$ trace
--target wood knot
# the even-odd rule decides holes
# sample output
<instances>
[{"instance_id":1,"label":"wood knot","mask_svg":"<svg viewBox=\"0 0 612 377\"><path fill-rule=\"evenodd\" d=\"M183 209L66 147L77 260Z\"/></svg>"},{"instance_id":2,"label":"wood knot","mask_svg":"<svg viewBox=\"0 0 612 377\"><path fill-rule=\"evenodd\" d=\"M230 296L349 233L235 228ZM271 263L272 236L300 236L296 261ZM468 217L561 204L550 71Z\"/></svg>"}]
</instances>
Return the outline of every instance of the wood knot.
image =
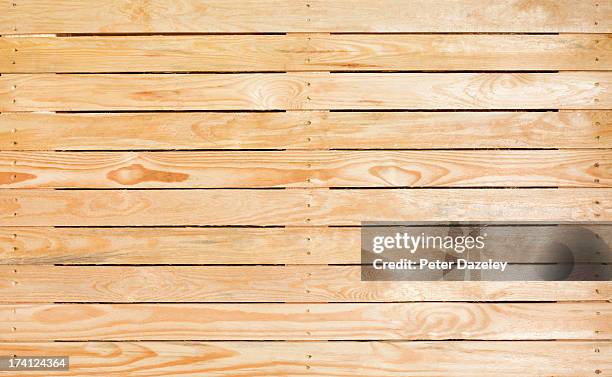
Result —
<instances>
[{"instance_id":1,"label":"wood knot","mask_svg":"<svg viewBox=\"0 0 612 377\"><path fill-rule=\"evenodd\" d=\"M182 173L167 172L147 169L142 164L134 164L129 166L120 168L110 172L107 174L107 178L115 182L125 185L133 185L144 182L152 182L150 181L171 183L172 182L182 182L188 179L189 175Z\"/></svg>"}]
</instances>

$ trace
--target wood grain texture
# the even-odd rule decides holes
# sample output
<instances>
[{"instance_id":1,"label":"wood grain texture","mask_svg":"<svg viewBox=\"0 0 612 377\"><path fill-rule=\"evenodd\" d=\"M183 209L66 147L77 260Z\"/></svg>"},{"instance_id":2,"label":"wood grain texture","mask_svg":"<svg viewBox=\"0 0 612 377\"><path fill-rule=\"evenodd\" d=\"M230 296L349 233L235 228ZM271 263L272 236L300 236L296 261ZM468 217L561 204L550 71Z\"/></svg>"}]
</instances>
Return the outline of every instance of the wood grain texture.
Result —
<instances>
[{"instance_id":1,"label":"wood grain texture","mask_svg":"<svg viewBox=\"0 0 612 377\"><path fill-rule=\"evenodd\" d=\"M70 356L70 371L45 373L49 376L150 376L181 376L185 377L214 376L273 376L368 376L425 376L472 377L476 375L486 377L513 376L538 377L549 375L564 377L581 377L594 375L597 369L603 377L612 367L609 356L612 351L612 342L580 341L532 341L514 342L510 341L384 342L225 342L145 342L0 343L0 352L7 355L30 356L35 355ZM14 372L17 377L31 372Z\"/></svg>"},{"instance_id":2,"label":"wood grain texture","mask_svg":"<svg viewBox=\"0 0 612 377\"><path fill-rule=\"evenodd\" d=\"M360 231L356 228L297 227L293 228L124 228L0 228L0 264L309 264L360 263Z\"/></svg>"},{"instance_id":3,"label":"wood grain texture","mask_svg":"<svg viewBox=\"0 0 612 377\"><path fill-rule=\"evenodd\" d=\"M612 336L612 306L607 303L482 304L476 303L365 303L358 304L122 304L0 305L0 317L7 327L0 335L1 341L108 340L368 340L525 340L558 339L609 340Z\"/></svg>"},{"instance_id":4,"label":"wood grain texture","mask_svg":"<svg viewBox=\"0 0 612 377\"><path fill-rule=\"evenodd\" d=\"M254 190L121 190L30 190L26 189L0 190L0 226L128 226L147 225L152 226L175 225L360 225L362 221L575 221L609 221L612 217L609 189L535 189L523 190L501 189L394 189L376 190L360 189L342 190L308 189Z\"/></svg>"},{"instance_id":5,"label":"wood grain texture","mask_svg":"<svg viewBox=\"0 0 612 377\"><path fill-rule=\"evenodd\" d=\"M298 151L248 152L36 152L0 152L0 188L236 188L269 187L535 187L612 187L612 150L577 150L573 151L539 150L534 151Z\"/></svg>"},{"instance_id":6,"label":"wood grain texture","mask_svg":"<svg viewBox=\"0 0 612 377\"><path fill-rule=\"evenodd\" d=\"M74 114L6 113L0 114L0 150L56 150L205 149L308 149L355 148L396 149L504 148L612 148L612 111L517 112L328 112L306 111L300 112L257 113L132 113Z\"/></svg>"},{"instance_id":7,"label":"wood grain texture","mask_svg":"<svg viewBox=\"0 0 612 377\"><path fill-rule=\"evenodd\" d=\"M419 301L551 301L608 300L612 298L612 281L589 282L576 281L506 282L424 281L361 281L361 270L359 266L0 266L0 301L7 303L93 302L263 302L368 302Z\"/></svg>"},{"instance_id":8,"label":"wood grain texture","mask_svg":"<svg viewBox=\"0 0 612 377\"><path fill-rule=\"evenodd\" d=\"M482 70L612 70L612 39L610 35L586 34L545 35L355 35L294 34L290 35L123 36L45 37L0 38L0 73L104 72L211 72L318 71L439 70L449 71Z\"/></svg>"},{"instance_id":9,"label":"wood grain texture","mask_svg":"<svg viewBox=\"0 0 612 377\"><path fill-rule=\"evenodd\" d=\"M329 2L324 0L238 1L209 0L204 3L194 0L106 0L98 1L59 0L49 1L29 0L1 1L0 34L23 33L96 33L185 32L290 32L317 31L358 32L611 32L612 6L606 1L561 0L556 2L515 0L500 3L493 0L467 0L459 2L430 2L426 0L381 0L373 2L366 0L344 0Z\"/></svg>"},{"instance_id":10,"label":"wood grain texture","mask_svg":"<svg viewBox=\"0 0 612 377\"><path fill-rule=\"evenodd\" d=\"M17 265L84 264L254 264L361 264L361 248L368 250L367 246L361 244L361 228L294 227L288 228L80 228L62 228L30 227L22 228L2 227L0 231L0 264ZM501 241L494 243L505 250L513 250L503 259L511 263L559 263L559 255L551 250L550 240L562 243L577 251L573 256L575 262L612 262L612 255L605 244L599 246L591 245L587 253L583 248L584 238L575 240L576 229L573 225L533 226L527 227L488 227L487 236ZM582 225L581 229L598 234L602 240L612 240L612 227L604 225ZM491 246L480 255L501 255L500 251Z\"/></svg>"},{"instance_id":11,"label":"wood grain texture","mask_svg":"<svg viewBox=\"0 0 612 377\"><path fill-rule=\"evenodd\" d=\"M212 74L76 74L66 75L44 74L7 74L0 76L0 112L22 111L155 110L295 110L408 109L612 109L612 97L609 93L612 85L612 72L561 72L554 73L301 73L235 74L218 75Z\"/></svg>"}]
</instances>

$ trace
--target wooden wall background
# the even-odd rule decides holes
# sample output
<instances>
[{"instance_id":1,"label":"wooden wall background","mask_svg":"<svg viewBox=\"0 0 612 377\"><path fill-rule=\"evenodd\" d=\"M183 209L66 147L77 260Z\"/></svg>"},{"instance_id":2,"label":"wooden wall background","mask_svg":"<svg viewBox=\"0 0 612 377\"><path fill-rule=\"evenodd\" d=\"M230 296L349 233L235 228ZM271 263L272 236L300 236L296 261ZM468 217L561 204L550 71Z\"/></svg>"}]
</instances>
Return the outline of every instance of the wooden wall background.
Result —
<instances>
[{"instance_id":1,"label":"wooden wall background","mask_svg":"<svg viewBox=\"0 0 612 377\"><path fill-rule=\"evenodd\" d=\"M205 0L0 0L0 355L71 355L71 370L47 376L477 376L612 376L612 283L606 282L361 282L359 271L359 224L364 220L505 220L606 222L612 220L612 34L612 2L608 0L435 0Z\"/></svg>"}]
</instances>

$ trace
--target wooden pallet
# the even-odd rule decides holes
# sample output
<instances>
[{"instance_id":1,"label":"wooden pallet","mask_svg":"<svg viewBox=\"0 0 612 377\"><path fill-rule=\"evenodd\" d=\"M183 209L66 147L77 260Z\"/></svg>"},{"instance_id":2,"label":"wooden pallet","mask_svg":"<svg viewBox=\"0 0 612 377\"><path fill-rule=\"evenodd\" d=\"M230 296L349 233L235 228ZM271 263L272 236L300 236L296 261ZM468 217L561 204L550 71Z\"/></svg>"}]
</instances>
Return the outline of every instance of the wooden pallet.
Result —
<instances>
[{"instance_id":1,"label":"wooden pallet","mask_svg":"<svg viewBox=\"0 0 612 377\"><path fill-rule=\"evenodd\" d=\"M84 0L0 0L0 355L70 355L70 371L44 372L49 376L575 376L612 376L612 282L450 282L362 281L360 271L360 227L362 221L474 221L591 222L595 228L612 220L612 2L608 0L462 0L458 1L400 0ZM521 249L512 257L515 263L534 263L533 256ZM0 375L32 375L28 371Z\"/></svg>"}]
</instances>

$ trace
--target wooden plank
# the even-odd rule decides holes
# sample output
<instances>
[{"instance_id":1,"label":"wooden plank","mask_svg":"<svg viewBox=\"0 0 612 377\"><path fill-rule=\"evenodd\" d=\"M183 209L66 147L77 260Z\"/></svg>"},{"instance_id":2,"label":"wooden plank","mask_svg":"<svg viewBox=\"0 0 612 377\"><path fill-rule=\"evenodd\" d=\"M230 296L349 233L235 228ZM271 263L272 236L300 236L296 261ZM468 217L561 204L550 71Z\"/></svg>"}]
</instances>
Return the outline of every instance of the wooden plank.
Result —
<instances>
[{"instance_id":1,"label":"wooden plank","mask_svg":"<svg viewBox=\"0 0 612 377\"><path fill-rule=\"evenodd\" d=\"M541 189L519 190L473 190L473 191L447 189L441 190L348 190L313 191L311 206L313 213L306 218L305 223L313 225L360 225L362 221L388 221L393 218L402 221L467 221L478 218L484 221L520 220L547 221L558 221L562 219L580 221L607 221L612 215L610 204L606 198L610 198L610 191L606 189L563 189L553 190Z\"/></svg>"},{"instance_id":2,"label":"wooden plank","mask_svg":"<svg viewBox=\"0 0 612 377\"><path fill-rule=\"evenodd\" d=\"M11 303L92 302L312 302L471 301L549 301L608 300L612 298L612 283L608 281L590 282L583 281L537 282L513 281L507 282L431 281L361 281L361 270L359 266L0 266L0 301Z\"/></svg>"},{"instance_id":3,"label":"wooden plank","mask_svg":"<svg viewBox=\"0 0 612 377\"><path fill-rule=\"evenodd\" d=\"M2 227L0 231L0 264L17 265L87 264L272 264L361 264L361 228L294 227L288 228L48 228L42 227L18 228ZM513 251L503 259L511 263L559 263L559 256L550 252L550 241L555 240L577 251L582 245L575 242L585 242L573 239L573 226L544 226L488 228L487 235L499 241L494 243L505 250ZM599 249L591 244L590 252L574 252L575 262L612 262L612 255L604 244ZM604 240L612 240L612 227L605 225L581 225L581 228L597 234ZM485 255L502 255L499 249L488 247Z\"/></svg>"},{"instance_id":4,"label":"wooden plank","mask_svg":"<svg viewBox=\"0 0 612 377\"><path fill-rule=\"evenodd\" d=\"M576 150L572 151L539 150L531 151L321 151L193 152L0 152L0 188L240 188L263 187L535 187L612 187L612 150Z\"/></svg>"},{"instance_id":5,"label":"wooden plank","mask_svg":"<svg viewBox=\"0 0 612 377\"><path fill-rule=\"evenodd\" d=\"M20 111L161 110L314 110L336 109L340 110L363 109L604 109L612 109L612 97L609 93L612 85L612 72L562 72L558 73L325 73L211 74L76 74L66 75L44 74L7 74L0 76L0 112Z\"/></svg>"},{"instance_id":6,"label":"wooden plank","mask_svg":"<svg viewBox=\"0 0 612 377\"><path fill-rule=\"evenodd\" d=\"M398 377L439 375L448 377L499 376L511 377L515 376L536 377L551 375L562 377L581 377L610 370L612 366L609 355L612 350L612 342L580 341L514 341L382 342L231 342L143 342L0 343L0 353L7 355L30 356L70 356L70 371L44 373L49 376L182 376L186 377L213 376L251 376L255 375L310 376L394 376ZM31 372L13 372L17 377Z\"/></svg>"},{"instance_id":7,"label":"wooden plank","mask_svg":"<svg viewBox=\"0 0 612 377\"><path fill-rule=\"evenodd\" d=\"M65 191L16 189L0 191L0 226L68 226L201 225L360 225L362 221L609 221L612 217L612 207L609 201L610 189L531 189L527 190L491 189L457 189L435 190L422 189L350 190L188 190L137 190L119 191L69 190Z\"/></svg>"},{"instance_id":8,"label":"wooden plank","mask_svg":"<svg viewBox=\"0 0 612 377\"><path fill-rule=\"evenodd\" d=\"M585 0L560 0L553 3L544 1L527 2L516 0L500 3L493 0L466 0L459 2L416 0L380 0L373 3L367 0L342 0L331 2L323 0L276 1L272 0L256 1L240 0L229 3L222 0L208 0L204 3L194 0L171 1L167 0L136 1L124 0L91 0L87 1L61 0L42 2L35 0L3 0L0 4L0 26L0 34L21 33L74 33L225 32L293 32L316 31L359 32L611 32L612 27L610 23L612 7L607 1Z\"/></svg>"},{"instance_id":9,"label":"wooden plank","mask_svg":"<svg viewBox=\"0 0 612 377\"><path fill-rule=\"evenodd\" d=\"M98 228L0 228L0 264L302 264L359 263L360 230L356 228L297 228Z\"/></svg>"},{"instance_id":10,"label":"wooden plank","mask_svg":"<svg viewBox=\"0 0 612 377\"><path fill-rule=\"evenodd\" d=\"M0 150L55 150L204 149L327 149L331 148L422 149L467 148L612 148L612 111L523 112L325 112L308 111L302 112L244 113L116 113L90 114L6 113L0 114Z\"/></svg>"},{"instance_id":11,"label":"wooden plank","mask_svg":"<svg viewBox=\"0 0 612 377\"><path fill-rule=\"evenodd\" d=\"M523 190L501 189L396 189L374 190L362 189L340 190L309 189L235 190L231 189L201 190L30 190L26 189L0 190L0 226L126 226L147 225L152 226L175 225L360 225L362 221L606 221L612 220L612 208L609 189L569 189L533 189Z\"/></svg>"},{"instance_id":12,"label":"wooden plank","mask_svg":"<svg viewBox=\"0 0 612 377\"><path fill-rule=\"evenodd\" d=\"M517 304L447 303L366 303L362 304L122 304L0 305L0 317L6 328L0 335L1 341L106 340L366 340L485 340L612 339L612 306L607 303L540 303Z\"/></svg>"},{"instance_id":13,"label":"wooden plank","mask_svg":"<svg viewBox=\"0 0 612 377\"><path fill-rule=\"evenodd\" d=\"M469 34L447 35L356 35L294 34L289 35L123 36L46 37L0 38L0 72L7 73L100 72L161 72L318 71L441 70L447 71L531 70L612 70L611 35L583 34L545 35L473 35Z\"/></svg>"}]
</instances>

